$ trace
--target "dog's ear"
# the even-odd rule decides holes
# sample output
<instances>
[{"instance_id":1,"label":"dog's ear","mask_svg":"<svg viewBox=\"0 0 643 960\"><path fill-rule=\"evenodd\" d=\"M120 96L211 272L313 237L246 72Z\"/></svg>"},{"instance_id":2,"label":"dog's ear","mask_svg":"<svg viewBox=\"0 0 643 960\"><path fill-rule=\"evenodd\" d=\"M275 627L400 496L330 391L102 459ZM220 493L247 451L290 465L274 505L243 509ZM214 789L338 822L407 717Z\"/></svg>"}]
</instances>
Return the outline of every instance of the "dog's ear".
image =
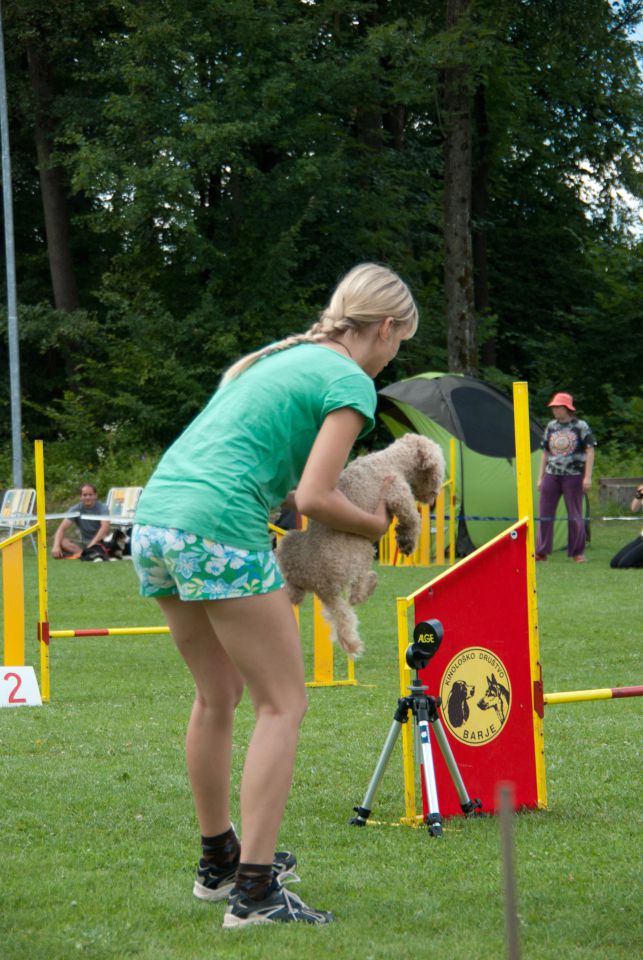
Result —
<instances>
[{"instance_id":1,"label":"dog's ear","mask_svg":"<svg viewBox=\"0 0 643 960\"><path fill-rule=\"evenodd\" d=\"M417 463L420 468L425 470L432 469L440 481L441 484L444 471L444 456L441 448L437 443L426 437L418 437L417 454Z\"/></svg>"},{"instance_id":2,"label":"dog's ear","mask_svg":"<svg viewBox=\"0 0 643 960\"><path fill-rule=\"evenodd\" d=\"M417 446L417 467L424 475L424 484L428 494L427 498L429 503L434 503L444 481L445 469L444 457L440 446L428 438L421 437L422 443Z\"/></svg>"},{"instance_id":3,"label":"dog's ear","mask_svg":"<svg viewBox=\"0 0 643 960\"><path fill-rule=\"evenodd\" d=\"M418 436L416 464L422 469L428 469L432 464L434 457L434 453L432 449L431 443L428 438Z\"/></svg>"}]
</instances>

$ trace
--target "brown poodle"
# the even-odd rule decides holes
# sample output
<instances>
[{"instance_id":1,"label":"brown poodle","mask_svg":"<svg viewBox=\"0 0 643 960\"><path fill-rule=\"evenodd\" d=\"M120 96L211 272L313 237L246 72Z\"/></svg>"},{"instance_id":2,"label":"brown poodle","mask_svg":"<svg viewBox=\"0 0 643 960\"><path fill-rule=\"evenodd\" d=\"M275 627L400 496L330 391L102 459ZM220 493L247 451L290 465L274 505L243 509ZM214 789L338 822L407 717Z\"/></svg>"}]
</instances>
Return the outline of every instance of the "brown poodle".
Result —
<instances>
[{"instance_id":1,"label":"brown poodle","mask_svg":"<svg viewBox=\"0 0 643 960\"><path fill-rule=\"evenodd\" d=\"M349 655L358 656L364 647L358 635L358 622L353 606L365 601L376 588L377 574L372 570L373 544L368 538L334 530L310 519L307 530L289 532L278 545L277 555L292 604L300 604L307 592L314 592L323 603L326 615L334 628L334 638ZM420 529L420 519L415 502L433 503L444 480L444 458L440 446L424 436L408 433L381 451L356 458L342 471L337 486L349 499L366 511L373 512L377 507L385 479L392 478L386 497L389 513L397 518L396 538L400 551L408 556L414 552Z\"/></svg>"}]
</instances>

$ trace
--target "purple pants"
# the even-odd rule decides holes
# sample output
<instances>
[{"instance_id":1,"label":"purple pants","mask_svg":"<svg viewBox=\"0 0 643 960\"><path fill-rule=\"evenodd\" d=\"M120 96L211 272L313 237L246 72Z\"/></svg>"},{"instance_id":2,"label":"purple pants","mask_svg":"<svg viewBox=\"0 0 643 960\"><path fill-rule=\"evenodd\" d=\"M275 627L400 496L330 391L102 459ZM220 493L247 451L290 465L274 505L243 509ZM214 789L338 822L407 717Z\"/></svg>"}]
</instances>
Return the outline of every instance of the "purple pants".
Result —
<instances>
[{"instance_id":1,"label":"purple pants","mask_svg":"<svg viewBox=\"0 0 643 960\"><path fill-rule=\"evenodd\" d=\"M553 520L559 500L563 496L568 516L568 556L572 557L584 554L586 537L584 519L582 514L583 498L583 475L559 476L545 474L541 485L539 507L540 518L536 546L536 554L547 555L552 552L553 540Z\"/></svg>"}]
</instances>

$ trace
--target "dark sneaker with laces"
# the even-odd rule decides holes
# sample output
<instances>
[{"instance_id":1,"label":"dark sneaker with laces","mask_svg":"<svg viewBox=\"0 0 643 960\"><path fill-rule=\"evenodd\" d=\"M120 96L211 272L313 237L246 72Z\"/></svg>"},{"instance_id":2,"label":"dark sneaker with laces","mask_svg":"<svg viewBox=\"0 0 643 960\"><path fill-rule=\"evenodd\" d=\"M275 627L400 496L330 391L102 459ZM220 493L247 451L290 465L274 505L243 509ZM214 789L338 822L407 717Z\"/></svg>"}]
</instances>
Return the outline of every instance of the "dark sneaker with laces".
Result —
<instances>
[{"instance_id":1,"label":"dark sneaker with laces","mask_svg":"<svg viewBox=\"0 0 643 960\"><path fill-rule=\"evenodd\" d=\"M236 887L231 891L223 922L223 927L229 929L252 925L280 922L301 922L311 924L326 924L335 919L331 912L316 910L306 905L299 897L282 887L280 878L274 877L267 897L261 900L254 900L241 888Z\"/></svg>"},{"instance_id":2,"label":"dark sneaker with laces","mask_svg":"<svg viewBox=\"0 0 643 960\"><path fill-rule=\"evenodd\" d=\"M218 867L200 858L193 890L194 896L202 900L214 902L226 899L233 888L238 863L227 867ZM297 864L296 856L287 851L276 852L273 861L273 869L275 876L279 877L281 882L299 882L299 878L295 871Z\"/></svg>"}]
</instances>

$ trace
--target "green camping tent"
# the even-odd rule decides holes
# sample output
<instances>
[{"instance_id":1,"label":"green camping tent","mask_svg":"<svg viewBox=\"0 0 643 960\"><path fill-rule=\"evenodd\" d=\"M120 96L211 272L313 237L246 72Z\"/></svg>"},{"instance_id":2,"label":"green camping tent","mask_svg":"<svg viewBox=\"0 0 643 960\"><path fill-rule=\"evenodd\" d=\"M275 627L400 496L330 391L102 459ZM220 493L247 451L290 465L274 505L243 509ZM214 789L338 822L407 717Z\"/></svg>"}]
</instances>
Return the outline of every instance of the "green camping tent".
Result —
<instances>
[{"instance_id":1,"label":"green camping tent","mask_svg":"<svg viewBox=\"0 0 643 960\"><path fill-rule=\"evenodd\" d=\"M459 518L457 532L457 554L463 556L492 539L517 519L517 498L515 464L515 443L512 399L492 386L470 376L430 372L394 384L379 391L378 415L396 438L410 430L430 437L442 446L448 466L451 437L456 440L456 510ZM537 420L530 418L530 439L535 517L538 507L537 477L541 454L539 446L543 429ZM555 527L554 549L566 545L566 523L558 522ZM566 513L561 502L556 519L566 519Z\"/></svg>"}]
</instances>

